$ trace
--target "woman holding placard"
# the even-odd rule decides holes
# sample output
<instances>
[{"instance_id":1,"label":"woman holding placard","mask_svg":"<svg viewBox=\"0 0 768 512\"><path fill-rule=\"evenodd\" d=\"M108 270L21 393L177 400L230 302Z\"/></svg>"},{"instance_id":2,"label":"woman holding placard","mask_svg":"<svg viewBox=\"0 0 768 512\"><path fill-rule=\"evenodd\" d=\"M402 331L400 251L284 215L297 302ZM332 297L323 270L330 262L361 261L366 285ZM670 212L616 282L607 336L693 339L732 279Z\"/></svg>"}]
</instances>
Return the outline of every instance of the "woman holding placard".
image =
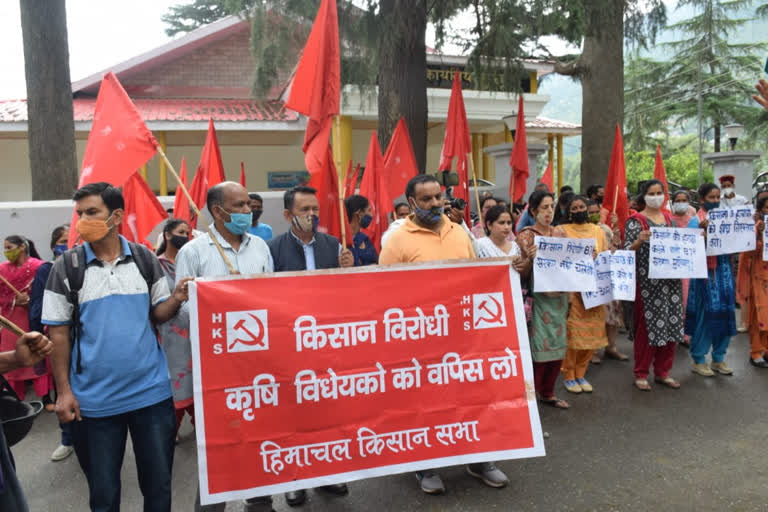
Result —
<instances>
[{"instance_id":1,"label":"woman holding placard","mask_svg":"<svg viewBox=\"0 0 768 512\"><path fill-rule=\"evenodd\" d=\"M567 321L567 348L561 369L566 390L573 393L592 392L593 386L584 378L594 351L607 346L608 342L606 330L606 312L604 307L586 309L580 293L571 293L569 299L570 305ZM607 246L604 233L599 226L588 222L589 218L587 206L589 200L583 196L577 195L572 198L568 204L569 223L561 225L569 238L595 239L595 255L606 250Z\"/></svg>"},{"instance_id":2,"label":"woman holding placard","mask_svg":"<svg viewBox=\"0 0 768 512\"><path fill-rule=\"evenodd\" d=\"M724 361L731 337L737 334L735 320L735 296L733 272L730 262L730 255L707 256L708 279L691 279L686 312L685 332L691 337L690 350L693 361L693 372L702 376L711 377L718 373L731 376L733 372ZM702 184L698 192L703 205L697 216L691 219L688 227L704 229L705 233L709 222L707 216L708 212L720 206L720 188L712 183ZM706 366L706 356L711 351L711 366Z\"/></svg>"},{"instance_id":3,"label":"woman holding placard","mask_svg":"<svg viewBox=\"0 0 768 512\"><path fill-rule=\"evenodd\" d=\"M541 402L564 410L571 406L565 401L558 399L554 392L555 384L566 352L567 340L566 334L567 330L568 293L563 292L533 293L532 268L535 251L534 240L536 236L557 237L566 236L562 228L551 226L554 216L555 203L553 194L537 190L529 197L529 211L535 219L535 225L527 227L519 232L516 241L525 257L521 277L530 279L528 286L524 286L530 291L525 299L531 303L531 318L529 324L529 338L533 361L535 388Z\"/></svg>"},{"instance_id":4,"label":"woman holding placard","mask_svg":"<svg viewBox=\"0 0 768 512\"><path fill-rule=\"evenodd\" d=\"M696 210L690 204L690 195L687 190L677 190L671 197L671 204L672 218L678 228L686 228L691 220L696 214ZM690 281L689 279L682 279L682 291L683 311L685 311L687 304L688 293ZM685 335L682 343L689 347L689 336Z\"/></svg>"},{"instance_id":5,"label":"woman holding placard","mask_svg":"<svg viewBox=\"0 0 768 512\"><path fill-rule=\"evenodd\" d=\"M768 213L768 195L758 198L755 212L756 226L756 250L741 253L739 261L737 285L737 298L742 306L742 310L747 312L747 324L750 340L750 365L761 368L768 368L768 311L768 262L763 260L764 243L765 217Z\"/></svg>"},{"instance_id":6,"label":"woman holding placard","mask_svg":"<svg viewBox=\"0 0 768 512\"><path fill-rule=\"evenodd\" d=\"M653 179L643 183L636 201L640 210L629 218L625 226L625 249L635 251L636 255L636 297L634 305L634 323L635 387L642 391L650 391L651 387L647 380L653 363L655 381L676 390L681 385L668 374L673 366L676 344L683 340L682 282L678 279L649 279L649 243L652 227L661 228L677 227L670 215L662 210L666 198L663 185L660 181Z\"/></svg>"}]
</instances>

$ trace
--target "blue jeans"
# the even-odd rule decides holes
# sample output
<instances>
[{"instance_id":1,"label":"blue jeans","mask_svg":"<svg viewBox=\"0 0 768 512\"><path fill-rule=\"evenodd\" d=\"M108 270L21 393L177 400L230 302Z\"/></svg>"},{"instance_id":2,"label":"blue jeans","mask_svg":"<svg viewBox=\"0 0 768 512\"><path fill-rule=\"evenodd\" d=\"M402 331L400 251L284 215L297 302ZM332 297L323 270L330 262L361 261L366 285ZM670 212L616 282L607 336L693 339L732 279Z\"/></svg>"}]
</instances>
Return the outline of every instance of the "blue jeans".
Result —
<instances>
[{"instance_id":1,"label":"blue jeans","mask_svg":"<svg viewBox=\"0 0 768 512\"><path fill-rule=\"evenodd\" d=\"M94 512L118 512L120 508L121 481L120 476L128 431L132 439L140 488L144 497L144 512L171 512L171 482L176 422L173 402L170 398L154 405L114 416L97 418L83 417L82 421L73 422L73 437L75 452L87 479L89 487L90 508Z\"/></svg>"},{"instance_id":2,"label":"blue jeans","mask_svg":"<svg viewBox=\"0 0 768 512\"><path fill-rule=\"evenodd\" d=\"M60 423L61 437L61 445L66 446L73 446L72 436L73 428L73 422L67 423Z\"/></svg>"}]
</instances>

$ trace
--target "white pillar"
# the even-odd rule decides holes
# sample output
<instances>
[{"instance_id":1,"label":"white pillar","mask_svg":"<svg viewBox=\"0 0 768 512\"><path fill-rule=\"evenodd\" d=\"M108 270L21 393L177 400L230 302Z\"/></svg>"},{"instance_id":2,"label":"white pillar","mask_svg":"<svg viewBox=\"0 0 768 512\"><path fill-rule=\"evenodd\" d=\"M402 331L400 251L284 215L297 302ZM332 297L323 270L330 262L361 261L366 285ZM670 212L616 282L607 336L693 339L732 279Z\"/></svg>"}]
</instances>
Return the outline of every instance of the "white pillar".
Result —
<instances>
[{"instance_id":1,"label":"white pillar","mask_svg":"<svg viewBox=\"0 0 768 512\"><path fill-rule=\"evenodd\" d=\"M715 183L719 185L719 178L724 175L732 175L736 178L734 186L736 193L744 196L749 200L753 198L752 184L754 168L754 161L758 159L763 155L759 152L749 151L731 151L729 152L710 153L703 155L704 159L710 162L713 166Z\"/></svg>"},{"instance_id":2,"label":"white pillar","mask_svg":"<svg viewBox=\"0 0 768 512\"><path fill-rule=\"evenodd\" d=\"M509 201L509 188L511 173L509 162L514 143L505 143L487 147L483 150L490 158L494 159L496 177L495 182L498 192L498 196ZM528 149L529 167L530 171L526 186L526 192L524 196L525 202L535 188L539 176L538 163L539 157L548 152L548 145L544 144L529 144Z\"/></svg>"}]
</instances>

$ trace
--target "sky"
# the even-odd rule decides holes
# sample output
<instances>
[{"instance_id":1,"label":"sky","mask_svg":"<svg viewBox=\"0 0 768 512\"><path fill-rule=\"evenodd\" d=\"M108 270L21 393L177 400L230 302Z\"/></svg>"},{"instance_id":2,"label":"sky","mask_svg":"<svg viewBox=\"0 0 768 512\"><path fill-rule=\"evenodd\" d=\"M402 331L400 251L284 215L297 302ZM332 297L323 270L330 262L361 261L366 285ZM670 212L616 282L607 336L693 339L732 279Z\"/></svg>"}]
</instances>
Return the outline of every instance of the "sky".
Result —
<instances>
[{"instance_id":1,"label":"sky","mask_svg":"<svg viewBox=\"0 0 768 512\"><path fill-rule=\"evenodd\" d=\"M159 46L170 40L163 30L167 27L160 19L170 5L183 3L183 0L100 0L66 0L71 79L76 81ZM18 1L2 0L0 4L0 48L5 49L2 61L3 71L0 75L0 99L20 99L26 97L22 33ZM560 53L566 50L563 45L552 43L551 52ZM472 22L459 19L452 28L461 29ZM434 30L428 30L427 45L434 45ZM458 48L444 48L446 54L459 54Z\"/></svg>"}]
</instances>

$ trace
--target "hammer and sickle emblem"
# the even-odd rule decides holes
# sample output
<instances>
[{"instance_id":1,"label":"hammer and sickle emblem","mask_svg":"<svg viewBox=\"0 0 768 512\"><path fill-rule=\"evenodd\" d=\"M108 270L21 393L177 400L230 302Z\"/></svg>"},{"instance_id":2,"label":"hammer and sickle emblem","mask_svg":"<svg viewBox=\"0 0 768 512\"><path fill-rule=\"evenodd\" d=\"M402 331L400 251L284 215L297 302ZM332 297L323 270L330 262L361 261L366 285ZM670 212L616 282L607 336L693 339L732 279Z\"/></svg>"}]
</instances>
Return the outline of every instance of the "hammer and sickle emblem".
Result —
<instances>
[{"instance_id":1,"label":"hammer and sickle emblem","mask_svg":"<svg viewBox=\"0 0 768 512\"><path fill-rule=\"evenodd\" d=\"M475 323L475 327L479 326L481 322L485 322L491 325L498 324L503 322L503 309L500 303L492 297L488 297L495 307L493 312L488 306L489 301L485 300L481 303L478 309L486 312L490 316L480 316Z\"/></svg>"},{"instance_id":2,"label":"hammer and sickle emblem","mask_svg":"<svg viewBox=\"0 0 768 512\"><path fill-rule=\"evenodd\" d=\"M240 319L234 326L234 330L238 330L243 332L249 337L242 339L239 337L234 340L229 347L230 351L236 344L241 343L247 346L254 346L262 344L264 335L264 326L261 320L256 316L249 313L248 315L256 321L258 329L256 334L246 327L246 323L245 319Z\"/></svg>"}]
</instances>

